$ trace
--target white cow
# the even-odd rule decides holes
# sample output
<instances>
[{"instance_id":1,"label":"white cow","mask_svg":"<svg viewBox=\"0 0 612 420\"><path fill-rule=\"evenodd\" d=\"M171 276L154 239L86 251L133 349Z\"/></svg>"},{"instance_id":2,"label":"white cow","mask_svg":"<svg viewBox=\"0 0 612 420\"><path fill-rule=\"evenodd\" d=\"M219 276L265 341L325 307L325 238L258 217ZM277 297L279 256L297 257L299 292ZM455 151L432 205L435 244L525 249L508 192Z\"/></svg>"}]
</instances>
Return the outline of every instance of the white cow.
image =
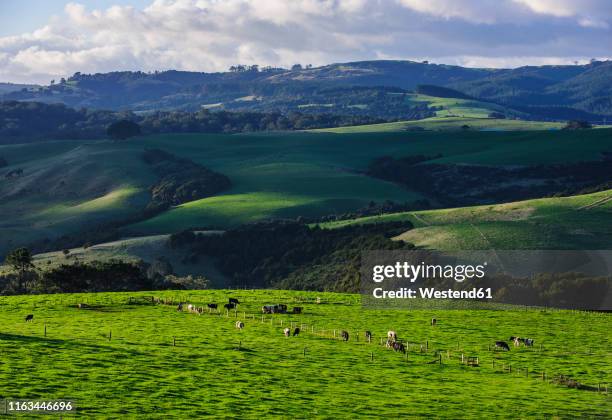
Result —
<instances>
[{"instance_id":1,"label":"white cow","mask_svg":"<svg viewBox=\"0 0 612 420\"><path fill-rule=\"evenodd\" d=\"M391 340L393 342L397 341L397 335L395 331L391 330L389 330L387 334L388 340Z\"/></svg>"},{"instance_id":2,"label":"white cow","mask_svg":"<svg viewBox=\"0 0 612 420\"><path fill-rule=\"evenodd\" d=\"M291 332L290 328L284 328L283 332L286 337L290 337Z\"/></svg>"},{"instance_id":3,"label":"white cow","mask_svg":"<svg viewBox=\"0 0 612 420\"><path fill-rule=\"evenodd\" d=\"M241 321L236 321L236 324L235 325L237 329L242 330L244 327L244 323Z\"/></svg>"}]
</instances>

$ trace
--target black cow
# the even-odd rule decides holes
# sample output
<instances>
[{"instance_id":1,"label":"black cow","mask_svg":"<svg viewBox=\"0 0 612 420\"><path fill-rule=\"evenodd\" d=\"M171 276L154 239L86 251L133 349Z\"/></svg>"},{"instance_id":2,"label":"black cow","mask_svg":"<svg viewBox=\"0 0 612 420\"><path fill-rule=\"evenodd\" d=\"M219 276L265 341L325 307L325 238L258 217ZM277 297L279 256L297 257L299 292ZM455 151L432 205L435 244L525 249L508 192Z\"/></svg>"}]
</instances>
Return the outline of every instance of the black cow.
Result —
<instances>
[{"instance_id":1,"label":"black cow","mask_svg":"<svg viewBox=\"0 0 612 420\"><path fill-rule=\"evenodd\" d=\"M228 310L228 311L235 308L235 304L233 303L226 303L228 304L224 304L224 309Z\"/></svg>"},{"instance_id":2,"label":"black cow","mask_svg":"<svg viewBox=\"0 0 612 420\"><path fill-rule=\"evenodd\" d=\"M179 303L177 307L177 311L183 311L183 304L181 303Z\"/></svg>"},{"instance_id":3,"label":"black cow","mask_svg":"<svg viewBox=\"0 0 612 420\"><path fill-rule=\"evenodd\" d=\"M298 327L297 326L294 330L293 335L294 337L298 335L299 335L300 331L300 328Z\"/></svg>"},{"instance_id":4,"label":"black cow","mask_svg":"<svg viewBox=\"0 0 612 420\"><path fill-rule=\"evenodd\" d=\"M28 322L33 321L34 314L33 316L33 314L29 314L25 317L25 321Z\"/></svg>"},{"instance_id":5,"label":"black cow","mask_svg":"<svg viewBox=\"0 0 612 420\"><path fill-rule=\"evenodd\" d=\"M405 355L406 351L404 344L400 342L394 342L392 345L394 351L399 352L397 351L404 353Z\"/></svg>"},{"instance_id":6,"label":"black cow","mask_svg":"<svg viewBox=\"0 0 612 420\"><path fill-rule=\"evenodd\" d=\"M506 342L502 341L496 341L495 344L495 348L500 348L505 350L506 351L510 351L510 347L509 346Z\"/></svg>"},{"instance_id":7,"label":"black cow","mask_svg":"<svg viewBox=\"0 0 612 420\"><path fill-rule=\"evenodd\" d=\"M365 339L369 342L371 342L372 334L370 331L365 331Z\"/></svg>"},{"instance_id":8,"label":"black cow","mask_svg":"<svg viewBox=\"0 0 612 420\"><path fill-rule=\"evenodd\" d=\"M343 330L342 332L341 330L341 337L343 341L348 341L349 339L349 334L348 332Z\"/></svg>"},{"instance_id":9,"label":"black cow","mask_svg":"<svg viewBox=\"0 0 612 420\"><path fill-rule=\"evenodd\" d=\"M523 340L525 341L524 342L525 346L534 346L534 341L536 340L527 338Z\"/></svg>"},{"instance_id":10,"label":"black cow","mask_svg":"<svg viewBox=\"0 0 612 420\"><path fill-rule=\"evenodd\" d=\"M213 310L217 310L218 306L216 303L210 303L208 304L207 305L208 309L210 310L208 311L215 309Z\"/></svg>"},{"instance_id":11,"label":"black cow","mask_svg":"<svg viewBox=\"0 0 612 420\"><path fill-rule=\"evenodd\" d=\"M235 307L237 305L240 304L239 300L235 298L229 298L229 304L234 304Z\"/></svg>"}]
</instances>

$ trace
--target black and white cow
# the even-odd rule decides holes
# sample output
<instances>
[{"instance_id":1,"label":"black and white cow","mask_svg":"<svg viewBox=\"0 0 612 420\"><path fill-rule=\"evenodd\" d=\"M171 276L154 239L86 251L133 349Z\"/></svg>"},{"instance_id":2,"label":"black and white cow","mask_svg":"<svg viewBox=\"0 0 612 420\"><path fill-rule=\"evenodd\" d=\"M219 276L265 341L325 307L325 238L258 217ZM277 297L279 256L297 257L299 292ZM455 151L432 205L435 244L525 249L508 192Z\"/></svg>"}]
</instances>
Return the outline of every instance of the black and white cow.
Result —
<instances>
[{"instance_id":1,"label":"black and white cow","mask_svg":"<svg viewBox=\"0 0 612 420\"><path fill-rule=\"evenodd\" d=\"M342 332L341 330L341 337L343 341L349 341L349 334L348 332L343 330Z\"/></svg>"},{"instance_id":2,"label":"black and white cow","mask_svg":"<svg viewBox=\"0 0 612 420\"><path fill-rule=\"evenodd\" d=\"M497 341L495 342L495 346L496 350L498 348L503 349L506 351L510 351L510 347L509 346L506 342L502 341Z\"/></svg>"}]
</instances>

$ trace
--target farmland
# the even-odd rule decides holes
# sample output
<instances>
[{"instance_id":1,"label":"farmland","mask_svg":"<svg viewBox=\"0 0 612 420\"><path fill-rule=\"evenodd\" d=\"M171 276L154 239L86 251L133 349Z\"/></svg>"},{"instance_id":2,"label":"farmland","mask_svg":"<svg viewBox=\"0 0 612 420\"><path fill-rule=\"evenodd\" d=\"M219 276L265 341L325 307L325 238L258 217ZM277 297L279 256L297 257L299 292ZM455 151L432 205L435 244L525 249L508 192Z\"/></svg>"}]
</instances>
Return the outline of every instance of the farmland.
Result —
<instances>
[{"instance_id":1,"label":"farmland","mask_svg":"<svg viewBox=\"0 0 612 420\"><path fill-rule=\"evenodd\" d=\"M611 359L608 343L609 314L516 308L509 311L400 311L363 309L357 295L278 291L213 291L23 296L1 298L0 313L3 327L0 333L0 395L11 398L74 398L80 415L95 418L145 416L149 418L198 417L238 412L244 417L262 416L302 417L304 413L324 417L344 417L349 412L367 416L471 417L485 413L496 418L517 410L517 400L523 417L611 417L609 396L602 392L610 378ZM151 295L203 305L236 296L242 303L235 315L192 314L177 312L174 306L150 304ZM510 352L488 351L489 343L518 334L536 339L534 348L512 348ZM410 344L407 357L384 348L378 340L391 328ZM278 302L304 307L303 315L267 315L262 322L260 305ZM558 374L568 376L591 388L575 389L553 383ZM282 327L302 325L304 329L298 337L284 338ZM480 367L470 367L460 364L461 355L479 357ZM351 339L347 343L333 338L333 331L348 330ZM363 333L367 329L374 334L372 343L364 342ZM234 327L236 318L246 323L243 332ZM33 312L35 321L26 324L22 317ZM77 309L75 303L88 303L88 309ZM435 328L428 325L433 316L439 320Z\"/></svg>"},{"instance_id":2,"label":"farmland","mask_svg":"<svg viewBox=\"0 0 612 420\"><path fill-rule=\"evenodd\" d=\"M10 163L6 170L23 168L24 176L10 180L2 179L0 186L3 237L0 249L4 251L17 245L77 232L92 225L134 217L144 208L149 196L148 188L155 180L155 175L141 158L144 148L158 148L191 160L228 176L234 186L223 194L182 204L156 216L124 228L124 237L168 233L191 227L225 228L247 222L275 217L315 217L354 210L368 205L370 201L381 202L388 200L400 203L424 198L423 194L386 181L366 176L363 172L374 157L442 154L433 163L507 165L547 164L596 160L612 148L612 137L607 129L581 132L550 131L500 132L408 132L402 131L346 134L305 132L228 135L163 135L138 138L123 143L107 141L57 141L40 144L24 144L0 146L0 154Z\"/></svg>"},{"instance_id":3,"label":"farmland","mask_svg":"<svg viewBox=\"0 0 612 420\"><path fill-rule=\"evenodd\" d=\"M325 228L336 228L356 224L409 220L416 228L396 237L422 247L445 250L478 249L606 249L612 246L612 232L609 222L612 210L612 191L608 191L569 197L548 198L493 205L399 213L319 224Z\"/></svg>"}]
</instances>

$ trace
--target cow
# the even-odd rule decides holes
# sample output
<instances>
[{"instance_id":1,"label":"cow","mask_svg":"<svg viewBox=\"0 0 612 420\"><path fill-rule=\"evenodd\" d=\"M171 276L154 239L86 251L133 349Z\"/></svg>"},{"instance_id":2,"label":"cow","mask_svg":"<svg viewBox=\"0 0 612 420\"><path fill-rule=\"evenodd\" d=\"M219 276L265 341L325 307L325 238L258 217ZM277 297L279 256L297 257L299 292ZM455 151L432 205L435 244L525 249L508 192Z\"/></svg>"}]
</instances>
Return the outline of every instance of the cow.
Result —
<instances>
[{"instance_id":1,"label":"cow","mask_svg":"<svg viewBox=\"0 0 612 420\"><path fill-rule=\"evenodd\" d=\"M25 322L29 322L33 321L34 315L32 314L28 314L25 318Z\"/></svg>"},{"instance_id":2,"label":"cow","mask_svg":"<svg viewBox=\"0 0 612 420\"><path fill-rule=\"evenodd\" d=\"M285 328L284 327L283 332L285 336L286 337L290 337L291 332L290 328Z\"/></svg>"},{"instance_id":3,"label":"cow","mask_svg":"<svg viewBox=\"0 0 612 420\"><path fill-rule=\"evenodd\" d=\"M212 310L217 310L218 306L216 303L210 303L208 304L207 305L207 306L209 310L209 312Z\"/></svg>"},{"instance_id":4,"label":"cow","mask_svg":"<svg viewBox=\"0 0 612 420\"><path fill-rule=\"evenodd\" d=\"M524 339L524 342L525 346L533 346L534 344L534 339L531 339L528 338Z\"/></svg>"},{"instance_id":5,"label":"cow","mask_svg":"<svg viewBox=\"0 0 612 420\"><path fill-rule=\"evenodd\" d=\"M177 311L183 311L183 304L181 303L179 303L177 307Z\"/></svg>"},{"instance_id":6,"label":"cow","mask_svg":"<svg viewBox=\"0 0 612 420\"><path fill-rule=\"evenodd\" d=\"M348 332L343 330L342 332L341 330L341 337L343 341L349 341L349 334Z\"/></svg>"},{"instance_id":7,"label":"cow","mask_svg":"<svg viewBox=\"0 0 612 420\"><path fill-rule=\"evenodd\" d=\"M431 321L431 326L435 326L437 324L437 320L436 318L432 318Z\"/></svg>"},{"instance_id":8,"label":"cow","mask_svg":"<svg viewBox=\"0 0 612 420\"><path fill-rule=\"evenodd\" d=\"M80 303L76 306L80 309L83 309L88 307L88 305L83 303Z\"/></svg>"},{"instance_id":9,"label":"cow","mask_svg":"<svg viewBox=\"0 0 612 420\"><path fill-rule=\"evenodd\" d=\"M191 304L188 304L187 307L188 312L193 312L195 308L195 306Z\"/></svg>"},{"instance_id":10,"label":"cow","mask_svg":"<svg viewBox=\"0 0 612 420\"><path fill-rule=\"evenodd\" d=\"M504 349L506 351L510 351L510 347L509 346L506 342L502 341L496 341L495 344L495 349L500 348L500 349Z\"/></svg>"},{"instance_id":11,"label":"cow","mask_svg":"<svg viewBox=\"0 0 612 420\"><path fill-rule=\"evenodd\" d=\"M300 328L298 327L297 326L294 330L293 335L294 337L298 335L299 335L300 331Z\"/></svg>"},{"instance_id":12,"label":"cow","mask_svg":"<svg viewBox=\"0 0 612 420\"><path fill-rule=\"evenodd\" d=\"M385 345L386 348L389 349L393 348L393 346L395 342L391 338L387 338Z\"/></svg>"},{"instance_id":13,"label":"cow","mask_svg":"<svg viewBox=\"0 0 612 420\"><path fill-rule=\"evenodd\" d=\"M236 324L235 325L237 329L242 330L244 327L244 323L241 321L236 321Z\"/></svg>"},{"instance_id":14,"label":"cow","mask_svg":"<svg viewBox=\"0 0 612 420\"><path fill-rule=\"evenodd\" d=\"M302 312L302 307L293 307L292 313L293 312L295 314L301 314Z\"/></svg>"},{"instance_id":15,"label":"cow","mask_svg":"<svg viewBox=\"0 0 612 420\"><path fill-rule=\"evenodd\" d=\"M228 311L235 308L235 304L231 303L226 303L228 304L224 304L224 309L226 309Z\"/></svg>"},{"instance_id":16,"label":"cow","mask_svg":"<svg viewBox=\"0 0 612 420\"><path fill-rule=\"evenodd\" d=\"M233 306L235 306L239 304L240 304L239 300L235 298L229 298L229 299L228 303L233 304L235 305Z\"/></svg>"},{"instance_id":17,"label":"cow","mask_svg":"<svg viewBox=\"0 0 612 420\"><path fill-rule=\"evenodd\" d=\"M387 333L387 334L388 339L392 340L392 342L398 341L397 340L397 335L395 331L391 330Z\"/></svg>"},{"instance_id":18,"label":"cow","mask_svg":"<svg viewBox=\"0 0 612 420\"><path fill-rule=\"evenodd\" d=\"M396 341L392 345L395 352L401 352L405 354L406 352L406 350L404 344Z\"/></svg>"},{"instance_id":19,"label":"cow","mask_svg":"<svg viewBox=\"0 0 612 420\"><path fill-rule=\"evenodd\" d=\"M369 342L371 342L372 334L370 331L365 331L365 339Z\"/></svg>"}]
</instances>

